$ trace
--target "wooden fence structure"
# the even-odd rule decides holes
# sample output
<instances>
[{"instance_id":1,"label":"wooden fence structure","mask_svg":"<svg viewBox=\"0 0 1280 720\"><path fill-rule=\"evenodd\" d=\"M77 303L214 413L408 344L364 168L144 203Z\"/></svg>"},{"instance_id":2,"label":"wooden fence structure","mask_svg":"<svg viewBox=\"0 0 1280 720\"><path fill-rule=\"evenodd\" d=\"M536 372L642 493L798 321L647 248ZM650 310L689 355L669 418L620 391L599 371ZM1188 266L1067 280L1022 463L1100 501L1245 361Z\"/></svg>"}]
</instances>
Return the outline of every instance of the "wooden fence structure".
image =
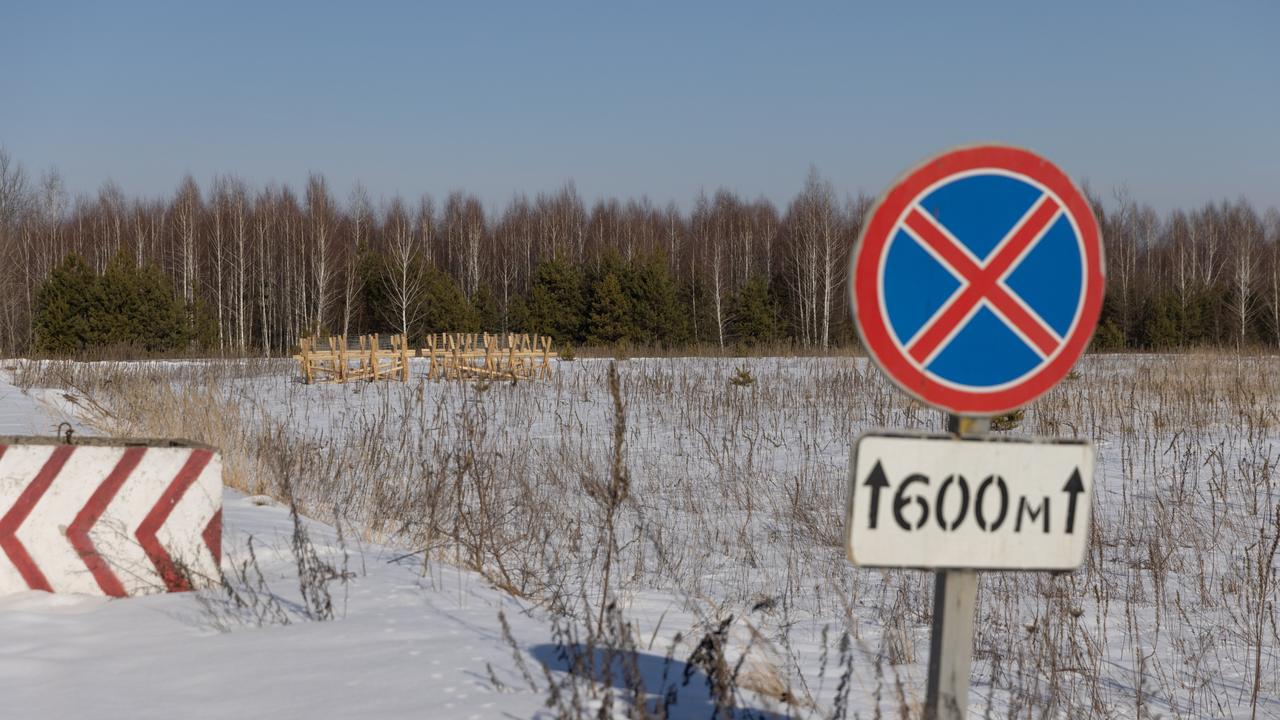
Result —
<instances>
[{"instance_id":1,"label":"wooden fence structure","mask_svg":"<svg viewBox=\"0 0 1280 720\"><path fill-rule=\"evenodd\" d=\"M351 347L346 338L329 337L323 342L317 337L302 338L299 342L300 353L293 357L299 362L304 383L392 380L408 381L410 374L410 357L427 358L427 378L433 380L492 379L497 380L543 379L552 376L552 359L558 358L550 337L525 334L445 333L426 336L426 347L411 349L405 335L389 335L389 347L383 348L378 334L359 336L357 347Z\"/></svg>"},{"instance_id":2,"label":"wooden fence structure","mask_svg":"<svg viewBox=\"0 0 1280 720\"><path fill-rule=\"evenodd\" d=\"M461 379L472 378L505 379L538 379L550 377L552 370L550 361L559 355L552 350L552 339L547 336L520 334L441 334L428 336L420 355L429 359L428 375L430 379Z\"/></svg>"},{"instance_id":3,"label":"wooden fence structure","mask_svg":"<svg viewBox=\"0 0 1280 720\"><path fill-rule=\"evenodd\" d=\"M357 347L351 347L346 338L328 337L324 344L316 337L302 338L299 342L300 353L293 358L299 362L304 382L310 384L317 382L336 382L390 380L408 381L409 377L409 363L410 351L404 335L390 335L390 348L382 349L379 334L359 336Z\"/></svg>"}]
</instances>

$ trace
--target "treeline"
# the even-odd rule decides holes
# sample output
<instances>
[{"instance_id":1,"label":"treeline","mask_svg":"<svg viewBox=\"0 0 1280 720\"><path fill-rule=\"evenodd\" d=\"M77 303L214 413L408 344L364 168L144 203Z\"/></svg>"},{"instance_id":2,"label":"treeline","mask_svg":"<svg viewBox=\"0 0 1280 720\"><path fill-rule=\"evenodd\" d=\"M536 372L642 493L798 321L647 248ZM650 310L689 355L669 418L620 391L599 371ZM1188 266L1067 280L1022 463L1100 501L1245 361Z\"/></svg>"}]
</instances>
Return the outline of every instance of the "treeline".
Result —
<instances>
[{"instance_id":1,"label":"treeline","mask_svg":"<svg viewBox=\"0 0 1280 720\"><path fill-rule=\"evenodd\" d=\"M165 199L128 198L110 182L94 196L69 197L55 171L35 179L0 152L0 342L6 353L63 352L116 343L167 349L195 346L209 351L282 353L310 333L405 332L414 338L435 331L526 331L550 334L563 344L707 345L726 349L761 343L789 343L801 351L853 343L845 289L848 255L871 203L870 197L840 197L815 171L785 208L723 191L695 198L688 210L641 200L584 202L571 183L555 193L515 198L496 213L467 193L374 202L360 186L339 200L322 175L312 175L300 193L285 185L255 188L233 177L220 177L203 189L189 176ZM1197 345L1276 344L1280 335L1280 216L1273 208L1262 215L1242 200L1160 215L1123 195L1095 204L1106 242L1109 288L1097 345L1107 348L1167 348ZM161 320L131 309L140 302Z\"/></svg>"},{"instance_id":2,"label":"treeline","mask_svg":"<svg viewBox=\"0 0 1280 720\"><path fill-rule=\"evenodd\" d=\"M1280 345L1280 213L1273 206L1260 213L1245 201L1213 203L1191 211L1178 210L1163 216L1133 201L1126 193L1118 193L1109 209L1094 201L1103 234L1107 274L1107 292L1094 346L1111 349L1131 348L1158 349L1199 346Z\"/></svg>"}]
</instances>

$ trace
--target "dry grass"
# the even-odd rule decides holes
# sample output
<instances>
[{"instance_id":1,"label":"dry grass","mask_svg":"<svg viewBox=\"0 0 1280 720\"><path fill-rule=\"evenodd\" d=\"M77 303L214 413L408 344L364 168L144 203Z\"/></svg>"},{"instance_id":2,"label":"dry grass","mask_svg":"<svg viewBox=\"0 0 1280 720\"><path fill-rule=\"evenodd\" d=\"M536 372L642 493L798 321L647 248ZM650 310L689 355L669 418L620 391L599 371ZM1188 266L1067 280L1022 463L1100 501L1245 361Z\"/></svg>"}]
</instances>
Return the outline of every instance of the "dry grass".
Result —
<instances>
[{"instance_id":1,"label":"dry grass","mask_svg":"<svg viewBox=\"0 0 1280 720\"><path fill-rule=\"evenodd\" d=\"M613 396L607 361L566 363L551 383L365 385L311 388L290 382L290 365L263 361L149 364L25 363L15 375L22 384L66 387L96 411L94 423L110 433L183 436L222 446L233 488L282 497L289 486L304 513L328 519L336 511L374 539L481 572L497 585L609 636L606 595L640 614L646 593L675 594L698 621L684 636L706 637L724 617L746 618L775 649L774 677L762 681L761 694L788 695L787 712L804 713L809 701L833 715L879 704L910 714L927 641L932 579L924 573L859 571L848 566L841 551L847 448L860 431L876 426L940 429L942 416L904 397L862 360L828 358L639 360L620 363ZM1274 716L1280 712L1276 553L1280 531L1280 362L1271 356L1203 355L1093 357L1025 413L1017 432L1093 439L1099 460L1092 541L1087 565L1074 574L984 573L980 588L974 695L1002 716ZM732 382L741 367L755 382ZM728 656L746 655L742 641Z\"/></svg>"}]
</instances>

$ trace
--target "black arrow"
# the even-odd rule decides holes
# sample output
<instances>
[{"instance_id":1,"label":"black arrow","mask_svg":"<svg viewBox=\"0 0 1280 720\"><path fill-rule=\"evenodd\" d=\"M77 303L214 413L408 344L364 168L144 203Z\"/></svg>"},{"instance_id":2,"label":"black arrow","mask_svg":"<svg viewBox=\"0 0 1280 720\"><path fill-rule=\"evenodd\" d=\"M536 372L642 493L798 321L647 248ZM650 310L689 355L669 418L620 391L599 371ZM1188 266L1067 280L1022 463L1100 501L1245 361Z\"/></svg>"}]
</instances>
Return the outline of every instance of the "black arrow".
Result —
<instances>
[{"instance_id":1,"label":"black arrow","mask_svg":"<svg viewBox=\"0 0 1280 720\"><path fill-rule=\"evenodd\" d=\"M1079 495L1084 492L1084 487L1081 475L1077 466L1073 471L1067 483L1062 490L1070 495L1066 518L1066 533L1071 534L1074 532L1074 528L1076 508Z\"/></svg>"},{"instance_id":2,"label":"black arrow","mask_svg":"<svg viewBox=\"0 0 1280 720\"><path fill-rule=\"evenodd\" d=\"M874 530L877 526L879 501L881 489L889 486L889 482L880 462L878 460L863 484L871 489L871 496L869 505L870 513L868 528Z\"/></svg>"}]
</instances>

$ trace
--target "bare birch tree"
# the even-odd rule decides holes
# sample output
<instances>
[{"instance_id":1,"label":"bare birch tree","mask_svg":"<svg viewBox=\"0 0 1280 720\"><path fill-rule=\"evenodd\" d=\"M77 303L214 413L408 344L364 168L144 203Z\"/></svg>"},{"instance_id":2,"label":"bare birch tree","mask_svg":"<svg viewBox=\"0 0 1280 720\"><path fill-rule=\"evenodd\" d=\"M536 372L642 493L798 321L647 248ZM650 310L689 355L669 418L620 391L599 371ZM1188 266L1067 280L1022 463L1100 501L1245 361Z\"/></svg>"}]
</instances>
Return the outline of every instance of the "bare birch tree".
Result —
<instances>
[{"instance_id":1,"label":"bare birch tree","mask_svg":"<svg viewBox=\"0 0 1280 720\"><path fill-rule=\"evenodd\" d=\"M210 256L213 272L214 303L217 322L217 341L220 352L226 348L226 304L224 296L225 286L224 278L227 261L227 247L229 238L228 225L228 216L231 204L229 196L228 179L223 176L214 179L210 200L213 225L210 235L211 247Z\"/></svg>"},{"instance_id":2,"label":"bare birch tree","mask_svg":"<svg viewBox=\"0 0 1280 720\"><path fill-rule=\"evenodd\" d=\"M1244 207L1230 209L1231 229L1235 242L1231 279L1232 291L1229 304L1236 321L1235 334L1237 347L1244 347L1247 342L1249 324L1257 310L1257 302L1255 286L1261 252L1261 229L1255 216Z\"/></svg>"},{"instance_id":3,"label":"bare birch tree","mask_svg":"<svg viewBox=\"0 0 1280 720\"><path fill-rule=\"evenodd\" d=\"M258 305L262 349L265 355L271 355L272 343L271 302L268 290L269 245L275 209L275 197L271 188L267 188L257 195L253 217L253 236L255 261L258 269L255 291L255 300Z\"/></svg>"},{"instance_id":4,"label":"bare birch tree","mask_svg":"<svg viewBox=\"0 0 1280 720\"><path fill-rule=\"evenodd\" d=\"M386 212L384 226L388 242L387 292L395 315L399 332L408 335L411 328L417 324L423 287L424 260L422 250L401 200L397 197L393 199Z\"/></svg>"},{"instance_id":5,"label":"bare birch tree","mask_svg":"<svg viewBox=\"0 0 1280 720\"><path fill-rule=\"evenodd\" d=\"M308 228L310 237L309 258L311 265L311 289L313 293L311 326L314 334L318 335L321 331L333 298L332 280L334 269L331 256L333 243L334 209L326 181L322 175L313 174L309 177L306 195Z\"/></svg>"},{"instance_id":6,"label":"bare birch tree","mask_svg":"<svg viewBox=\"0 0 1280 720\"><path fill-rule=\"evenodd\" d=\"M349 337L352 318L356 305L357 298L363 287L363 279L360 274L359 264L361 253L367 248L374 223L372 203L363 184L357 183L352 190L348 204L351 223L350 241L344 254L344 275L342 309L342 338Z\"/></svg>"},{"instance_id":7,"label":"bare birch tree","mask_svg":"<svg viewBox=\"0 0 1280 720\"><path fill-rule=\"evenodd\" d=\"M232 272L231 297L234 328L234 348L241 353L247 351L249 340L250 314L248 310L248 298L252 257L249 252L250 216L252 211L245 182L238 178L231 178L227 182L232 258Z\"/></svg>"},{"instance_id":8,"label":"bare birch tree","mask_svg":"<svg viewBox=\"0 0 1280 720\"><path fill-rule=\"evenodd\" d=\"M183 298L189 307L194 305L196 276L196 244L201 205L199 190L193 178L189 175L182 180L173 204L174 229L177 234L178 255L177 262Z\"/></svg>"}]
</instances>

